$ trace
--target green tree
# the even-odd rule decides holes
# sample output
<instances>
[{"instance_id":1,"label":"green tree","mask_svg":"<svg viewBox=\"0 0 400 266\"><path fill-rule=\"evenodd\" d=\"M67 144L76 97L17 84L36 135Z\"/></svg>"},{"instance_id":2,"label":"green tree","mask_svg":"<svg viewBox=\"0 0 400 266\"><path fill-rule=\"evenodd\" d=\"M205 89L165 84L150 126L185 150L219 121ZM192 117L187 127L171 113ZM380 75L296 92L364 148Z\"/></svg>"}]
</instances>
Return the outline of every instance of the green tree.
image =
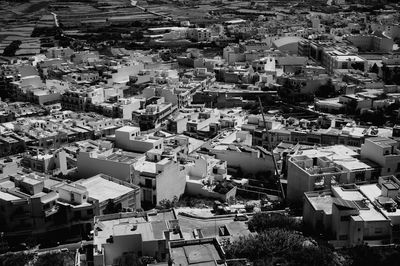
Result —
<instances>
[{"instance_id":1,"label":"green tree","mask_svg":"<svg viewBox=\"0 0 400 266\"><path fill-rule=\"evenodd\" d=\"M378 74L379 72L379 68L375 62L374 64L371 68L370 72Z\"/></svg>"},{"instance_id":2,"label":"green tree","mask_svg":"<svg viewBox=\"0 0 400 266\"><path fill-rule=\"evenodd\" d=\"M164 199L160 201L157 207L160 209L169 209L174 208L177 204L179 200L177 196L174 196L172 200L172 201L168 199Z\"/></svg>"},{"instance_id":3,"label":"green tree","mask_svg":"<svg viewBox=\"0 0 400 266\"><path fill-rule=\"evenodd\" d=\"M227 243L224 248L227 258L232 259L246 258L256 265L277 265L278 262L281 265L335 265L335 257L332 251L328 248L319 246L313 241L296 232L283 229L272 229L253 236L243 237L232 243Z\"/></svg>"},{"instance_id":4,"label":"green tree","mask_svg":"<svg viewBox=\"0 0 400 266\"><path fill-rule=\"evenodd\" d=\"M365 245L361 245L349 249L343 250L341 253L347 257L347 261L346 265L359 266L366 266L387 265L399 265L400 257L400 247L396 246L388 248L389 247L370 247Z\"/></svg>"},{"instance_id":5,"label":"green tree","mask_svg":"<svg viewBox=\"0 0 400 266\"><path fill-rule=\"evenodd\" d=\"M248 227L250 231L261 232L268 230L272 228L280 228L290 230L301 230L302 226L302 222L295 218L277 213L256 213L253 217L248 223Z\"/></svg>"},{"instance_id":6,"label":"green tree","mask_svg":"<svg viewBox=\"0 0 400 266\"><path fill-rule=\"evenodd\" d=\"M5 56L15 56L15 52L19 49L19 46L23 43L19 40L14 40L16 41L13 41L4 49L3 54Z\"/></svg>"},{"instance_id":7,"label":"green tree","mask_svg":"<svg viewBox=\"0 0 400 266\"><path fill-rule=\"evenodd\" d=\"M364 71L364 63L362 62L354 62L356 63L352 63L351 65L353 69L357 70Z\"/></svg>"},{"instance_id":8,"label":"green tree","mask_svg":"<svg viewBox=\"0 0 400 266\"><path fill-rule=\"evenodd\" d=\"M333 84L331 79L329 79L326 84L322 85L316 90L315 95L316 97L325 98L333 97L337 96L337 94L335 90L335 88Z\"/></svg>"},{"instance_id":9,"label":"green tree","mask_svg":"<svg viewBox=\"0 0 400 266\"><path fill-rule=\"evenodd\" d=\"M64 253L58 253L54 254L47 253L39 256L36 261L33 265L36 266L57 266L74 265L74 253L66 252L62 252Z\"/></svg>"},{"instance_id":10,"label":"green tree","mask_svg":"<svg viewBox=\"0 0 400 266\"><path fill-rule=\"evenodd\" d=\"M122 207L121 203L115 204L113 200L109 199L107 203L106 207L103 212L103 214L111 214L118 213L122 211Z\"/></svg>"},{"instance_id":11,"label":"green tree","mask_svg":"<svg viewBox=\"0 0 400 266\"><path fill-rule=\"evenodd\" d=\"M20 252L16 253L7 253L9 254L0 255L0 265L3 266L7 266L11 265L16 266L23 266L28 265L29 262L34 258L34 254L33 253L29 253L27 254L23 252Z\"/></svg>"}]
</instances>

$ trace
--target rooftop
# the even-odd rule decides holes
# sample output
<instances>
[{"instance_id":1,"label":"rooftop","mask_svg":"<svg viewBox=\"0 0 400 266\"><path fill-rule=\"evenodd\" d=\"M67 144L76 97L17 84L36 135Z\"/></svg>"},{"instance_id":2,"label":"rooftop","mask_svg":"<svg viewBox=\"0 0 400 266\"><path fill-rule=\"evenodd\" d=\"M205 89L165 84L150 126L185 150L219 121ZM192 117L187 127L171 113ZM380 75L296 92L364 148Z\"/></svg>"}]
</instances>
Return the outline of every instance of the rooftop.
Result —
<instances>
[{"instance_id":1,"label":"rooftop","mask_svg":"<svg viewBox=\"0 0 400 266\"><path fill-rule=\"evenodd\" d=\"M115 237L122 236L136 235L140 234L143 242L150 241L161 240L165 239L164 231L169 231L168 221L156 221L148 222L142 217L136 217L130 214L123 216L114 218L115 215L111 215L109 219L104 219L100 216L98 220L96 221L95 226L96 229L102 229L96 231L94 238L94 245L97 246L98 250L101 250L101 245L106 243L106 240L111 236Z\"/></svg>"},{"instance_id":2,"label":"rooftop","mask_svg":"<svg viewBox=\"0 0 400 266\"><path fill-rule=\"evenodd\" d=\"M332 206L334 197L333 197L331 192L329 191L324 191L322 192L310 192L306 193L306 196L313 208L318 211L320 210L325 212L327 215L332 214Z\"/></svg>"},{"instance_id":3,"label":"rooftop","mask_svg":"<svg viewBox=\"0 0 400 266\"><path fill-rule=\"evenodd\" d=\"M106 179L100 174L95 176L88 179L84 179L76 182L78 183L86 188L89 194L89 197L94 199L99 200L100 203L108 200L109 199L114 199L123 196L135 190L133 188L118 184L112 181Z\"/></svg>"},{"instance_id":4,"label":"rooftop","mask_svg":"<svg viewBox=\"0 0 400 266\"><path fill-rule=\"evenodd\" d=\"M381 212L374 207L368 199L362 194L362 190L357 188L355 189L347 189L343 187L333 187L332 190L339 198L343 200L352 202L354 206L359 209L359 216L362 220L367 221L386 221L387 219Z\"/></svg>"},{"instance_id":5,"label":"rooftop","mask_svg":"<svg viewBox=\"0 0 400 266\"><path fill-rule=\"evenodd\" d=\"M370 138L366 140L369 142L370 142L374 143L379 146L383 148L388 148L392 146L397 146L397 142L394 140L388 138L384 138L378 137L376 138Z\"/></svg>"},{"instance_id":6,"label":"rooftop","mask_svg":"<svg viewBox=\"0 0 400 266\"><path fill-rule=\"evenodd\" d=\"M275 41L274 42L275 46L278 47L279 47L292 43L300 42L300 41L304 40L303 38L299 37L284 37L279 39Z\"/></svg>"},{"instance_id":7,"label":"rooftop","mask_svg":"<svg viewBox=\"0 0 400 266\"><path fill-rule=\"evenodd\" d=\"M7 192L0 191L0 199L6 201L12 201L22 199L18 197L11 194Z\"/></svg>"},{"instance_id":8,"label":"rooftop","mask_svg":"<svg viewBox=\"0 0 400 266\"><path fill-rule=\"evenodd\" d=\"M359 187L363 194L372 202L376 201L381 195L381 190L378 186L377 184L366 184L368 185L363 185ZM389 212L384 208L380 208L380 211L385 215L391 219L393 219L395 217L397 220L400 215L400 209L395 209L397 210L393 212Z\"/></svg>"},{"instance_id":9,"label":"rooftop","mask_svg":"<svg viewBox=\"0 0 400 266\"><path fill-rule=\"evenodd\" d=\"M224 263L220 260L222 259L219 249L214 242L212 242L210 238L207 242L207 239L203 239L204 244L200 241L183 241L181 245L174 243L171 247L170 253L173 260L174 264L183 266L190 265L199 265L208 266L217 265L221 265Z\"/></svg>"},{"instance_id":10,"label":"rooftop","mask_svg":"<svg viewBox=\"0 0 400 266\"><path fill-rule=\"evenodd\" d=\"M123 154L118 154L114 153L105 158L107 159L106 160L118 162L128 164L133 164L137 159L136 157L130 156Z\"/></svg>"}]
</instances>

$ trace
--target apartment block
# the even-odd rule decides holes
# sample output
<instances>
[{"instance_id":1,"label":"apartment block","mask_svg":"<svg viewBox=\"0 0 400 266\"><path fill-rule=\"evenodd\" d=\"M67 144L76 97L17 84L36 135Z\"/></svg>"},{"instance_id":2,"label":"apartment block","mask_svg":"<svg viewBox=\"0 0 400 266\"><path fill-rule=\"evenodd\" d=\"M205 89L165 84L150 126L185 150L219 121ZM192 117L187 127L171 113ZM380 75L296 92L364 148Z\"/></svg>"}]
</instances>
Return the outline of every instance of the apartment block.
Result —
<instances>
[{"instance_id":1,"label":"apartment block","mask_svg":"<svg viewBox=\"0 0 400 266\"><path fill-rule=\"evenodd\" d=\"M396 141L388 138L370 138L366 139L364 143L361 147L361 156L370 160L376 163L380 166L381 169L380 176L398 174L400 171L400 151L397 149L398 145Z\"/></svg>"},{"instance_id":2,"label":"apartment block","mask_svg":"<svg viewBox=\"0 0 400 266\"><path fill-rule=\"evenodd\" d=\"M378 187L374 184L359 187L353 184L349 185L335 186L326 191L312 192L305 193L305 198L303 215L305 224L312 230L323 232L327 235L332 245L336 247L347 247L365 244L374 245L390 244L392 240L392 227L391 220L380 210L379 199L369 199L364 192L371 186Z\"/></svg>"},{"instance_id":3,"label":"apartment block","mask_svg":"<svg viewBox=\"0 0 400 266\"><path fill-rule=\"evenodd\" d=\"M369 161L359 159L359 154L346 146L340 145L330 146L301 150L289 157L287 164L287 199L294 202L301 199L304 192L327 189L336 184L364 183L367 182L377 181L380 173L379 166Z\"/></svg>"},{"instance_id":4,"label":"apartment block","mask_svg":"<svg viewBox=\"0 0 400 266\"><path fill-rule=\"evenodd\" d=\"M125 150L139 153L143 153L148 151L152 149L158 149L163 150L163 139L152 135L141 135L141 131L139 127L125 126L115 131L115 143L116 147Z\"/></svg>"},{"instance_id":5,"label":"apartment block","mask_svg":"<svg viewBox=\"0 0 400 266\"><path fill-rule=\"evenodd\" d=\"M135 261L144 256L149 256L154 258L158 261L167 263L169 252L168 242L184 239L180 231L178 222L173 212L167 212L147 216L139 216L134 213L123 213L111 215L97 216L94 220L93 261L93 266L104 266L111 265L116 261L128 260ZM158 217L165 216L164 220Z\"/></svg>"}]
</instances>

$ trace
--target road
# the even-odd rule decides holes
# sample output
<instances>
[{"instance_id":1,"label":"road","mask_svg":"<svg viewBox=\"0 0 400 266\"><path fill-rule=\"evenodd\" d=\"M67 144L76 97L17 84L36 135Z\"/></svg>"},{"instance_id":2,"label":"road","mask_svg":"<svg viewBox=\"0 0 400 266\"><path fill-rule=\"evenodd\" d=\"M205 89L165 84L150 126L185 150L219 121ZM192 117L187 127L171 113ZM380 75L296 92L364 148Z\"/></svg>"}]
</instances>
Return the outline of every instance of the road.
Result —
<instances>
[{"instance_id":1,"label":"road","mask_svg":"<svg viewBox=\"0 0 400 266\"><path fill-rule=\"evenodd\" d=\"M53 12L50 13L53 15L55 25L58 29L59 25L58 18L57 19L57 14Z\"/></svg>"},{"instance_id":2,"label":"road","mask_svg":"<svg viewBox=\"0 0 400 266\"><path fill-rule=\"evenodd\" d=\"M80 241L75 243L63 244L58 246L40 249L40 248L35 252L42 253L46 253L54 251L61 251L66 249L70 251L74 251L84 246L90 245L94 244L92 240L88 241L84 240L82 242Z\"/></svg>"},{"instance_id":3,"label":"road","mask_svg":"<svg viewBox=\"0 0 400 266\"><path fill-rule=\"evenodd\" d=\"M153 11L149 11L148 9L137 5L137 1L132 0L131 2L131 6L136 7L143 11L144 12L150 13L151 14L162 17L168 20L173 21L173 18Z\"/></svg>"}]
</instances>

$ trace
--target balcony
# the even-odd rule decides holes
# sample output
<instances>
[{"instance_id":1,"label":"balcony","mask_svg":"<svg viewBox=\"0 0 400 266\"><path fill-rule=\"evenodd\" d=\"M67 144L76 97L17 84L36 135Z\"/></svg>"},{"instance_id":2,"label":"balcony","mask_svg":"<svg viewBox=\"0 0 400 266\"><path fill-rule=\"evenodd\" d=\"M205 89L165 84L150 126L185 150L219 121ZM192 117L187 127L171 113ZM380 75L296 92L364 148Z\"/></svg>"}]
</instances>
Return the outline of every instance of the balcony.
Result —
<instances>
[{"instance_id":1,"label":"balcony","mask_svg":"<svg viewBox=\"0 0 400 266\"><path fill-rule=\"evenodd\" d=\"M153 190L156 189L156 185L154 184L155 185L151 184L146 183L148 184L142 182L141 184L140 182L140 186L144 188L153 189Z\"/></svg>"},{"instance_id":2,"label":"balcony","mask_svg":"<svg viewBox=\"0 0 400 266\"><path fill-rule=\"evenodd\" d=\"M54 205L53 207L49 209L44 211L45 213L45 217L48 217L58 212L59 208L59 206L58 205Z\"/></svg>"}]
</instances>

